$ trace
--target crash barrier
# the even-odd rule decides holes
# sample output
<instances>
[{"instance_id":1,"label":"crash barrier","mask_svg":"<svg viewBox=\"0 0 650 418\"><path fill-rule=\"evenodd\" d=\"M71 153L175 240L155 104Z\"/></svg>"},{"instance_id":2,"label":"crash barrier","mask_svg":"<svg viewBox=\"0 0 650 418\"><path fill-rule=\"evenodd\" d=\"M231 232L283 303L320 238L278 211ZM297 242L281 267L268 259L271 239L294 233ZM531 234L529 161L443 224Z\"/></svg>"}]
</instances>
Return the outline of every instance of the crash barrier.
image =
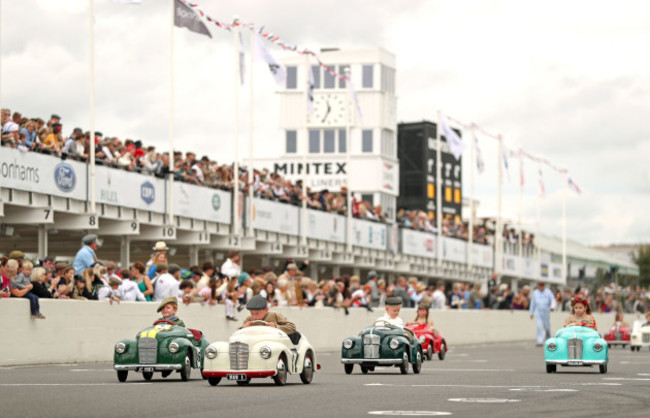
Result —
<instances>
[{"instance_id":1,"label":"crash barrier","mask_svg":"<svg viewBox=\"0 0 650 418\"><path fill-rule=\"evenodd\" d=\"M114 344L122 338L134 338L136 333L160 317L156 312L157 303L127 302L111 305L106 302L70 300L66 301L40 300L41 310L48 319L30 319L28 299L0 299L0 318L2 322L2 342L0 346L0 366L112 361ZM499 343L524 341L534 343L536 331L535 321L530 319L527 311L446 310L440 312L432 310L430 314L435 326L445 338L451 350L458 345ZM347 316L342 309L325 308L274 308L296 324L298 330L307 337L317 351L339 352L343 338L356 335L383 313L383 308L375 308L372 313L362 308L351 308ZM201 330L209 341L226 340L241 324L247 315L247 311L237 312L238 322L225 320L225 309L223 305L211 306L199 304L180 305L178 315L189 327ZM614 314L594 314L601 333L609 328L614 320ZM562 324L568 312L554 312L551 316L552 332L556 331ZM405 322L414 318L416 309L403 309L400 316ZM625 319L631 325L636 317L628 314Z\"/></svg>"}]
</instances>

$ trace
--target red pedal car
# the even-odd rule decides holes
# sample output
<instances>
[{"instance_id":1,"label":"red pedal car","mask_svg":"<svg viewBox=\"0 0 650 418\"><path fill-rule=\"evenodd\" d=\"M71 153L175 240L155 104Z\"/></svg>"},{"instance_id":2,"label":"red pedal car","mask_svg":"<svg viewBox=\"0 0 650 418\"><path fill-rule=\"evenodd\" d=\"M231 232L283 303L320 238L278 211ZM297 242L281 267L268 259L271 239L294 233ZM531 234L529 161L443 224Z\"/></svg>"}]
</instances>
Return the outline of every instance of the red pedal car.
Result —
<instances>
[{"instance_id":1,"label":"red pedal car","mask_svg":"<svg viewBox=\"0 0 650 418\"><path fill-rule=\"evenodd\" d=\"M425 358L430 361L435 353L440 360L444 360L448 348L445 340L439 332L437 337L434 337L433 332L424 324L409 323L404 327L414 332L421 344Z\"/></svg>"},{"instance_id":2,"label":"red pedal car","mask_svg":"<svg viewBox=\"0 0 650 418\"><path fill-rule=\"evenodd\" d=\"M612 326L608 332L604 334L603 338L607 343L609 347L616 345L620 345L624 348L631 343L631 330L628 326L624 325L619 326Z\"/></svg>"}]
</instances>

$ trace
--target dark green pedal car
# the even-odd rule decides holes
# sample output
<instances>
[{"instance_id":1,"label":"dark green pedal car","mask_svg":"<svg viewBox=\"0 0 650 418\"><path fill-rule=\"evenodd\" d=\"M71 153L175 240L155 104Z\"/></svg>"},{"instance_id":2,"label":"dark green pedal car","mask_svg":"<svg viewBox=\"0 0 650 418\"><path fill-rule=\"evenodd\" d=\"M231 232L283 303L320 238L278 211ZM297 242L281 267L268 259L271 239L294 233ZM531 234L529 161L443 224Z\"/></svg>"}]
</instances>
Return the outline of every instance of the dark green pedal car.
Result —
<instances>
[{"instance_id":1,"label":"dark green pedal car","mask_svg":"<svg viewBox=\"0 0 650 418\"><path fill-rule=\"evenodd\" d=\"M399 367L401 374L407 374L410 364L415 374L420 373L423 355L421 344L412 331L388 324L376 324L361 331L358 336L346 338L342 344L342 350L341 361L344 365L345 374L352 373L355 363L359 365L363 374L376 370L375 367Z\"/></svg>"},{"instance_id":2,"label":"dark green pedal car","mask_svg":"<svg viewBox=\"0 0 650 418\"><path fill-rule=\"evenodd\" d=\"M200 331L178 326L168 321L160 319L154 322L152 326L145 328L137 334L135 339L125 339L118 342L114 349L114 368L117 372L119 382L126 382L129 371L142 373L145 380L151 380L155 372L161 372L163 378L168 376L174 371L178 371L183 382L189 380L192 368L203 369L204 352L209 343Z\"/></svg>"}]
</instances>

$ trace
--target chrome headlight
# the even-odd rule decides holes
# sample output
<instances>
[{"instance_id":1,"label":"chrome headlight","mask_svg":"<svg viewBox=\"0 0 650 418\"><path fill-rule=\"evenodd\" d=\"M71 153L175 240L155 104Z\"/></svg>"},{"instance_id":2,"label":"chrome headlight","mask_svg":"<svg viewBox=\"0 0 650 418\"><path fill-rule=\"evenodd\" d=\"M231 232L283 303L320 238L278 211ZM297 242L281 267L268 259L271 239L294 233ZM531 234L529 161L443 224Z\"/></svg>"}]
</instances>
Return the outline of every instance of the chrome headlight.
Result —
<instances>
[{"instance_id":1,"label":"chrome headlight","mask_svg":"<svg viewBox=\"0 0 650 418\"><path fill-rule=\"evenodd\" d=\"M594 351L599 352L603 349L603 345L599 342L595 342L593 346Z\"/></svg>"},{"instance_id":2,"label":"chrome headlight","mask_svg":"<svg viewBox=\"0 0 650 418\"><path fill-rule=\"evenodd\" d=\"M115 346L115 351L119 354L123 354L126 350L126 346L124 343L120 342L118 342Z\"/></svg>"},{"instance_id":3,"label":"chrome headlight","mask_svg":"<svg viewBox=\"0 0 650 418\"><path fill-rule=\"evenodd\" d=\"M343 346L345 349L349 349L353 347L353 341L351 339L347 339L343 341Z\"/></svg>"},{"instance_id":4,"label":"chrome headlight","mask_svg":"<svg viewBox=\"0 0 650 418\"><path fill-rule=\"evenodd\" d=\"M176 353L179 351L179 347L178 343L174 342L171 342L168 348L171 353Z\"/></svg>"},{"instance_id":5,"label":"chrome headlight","mask_svg":"<svg viewBox=\"0 0 650 418\"><path fill-rule=\"evenodd\" d=\"M548 342L547 348L551 351L555 351L557 347L555 343L554 342L550 342L549 344Z\"/></svg>"},{"instance_id":6,"label":"chrome headlight","mask_svg":"<svg viewBox=\"0 0 650 418\"><path fill-rule=\"evenodd\" d=\"M399 347L399 343L396 339L392 339L389 344L389 347L394 350L398 348Z\"/></svg>"},{"instance_id":7,"label":"chrome headlight","mask_svg":"<svg viewBox=\"0 0 650 418\"><path fill-rule=\"evenodd\" d=\"M207 357L209 359L214 359L217 355L217 351L215 347L211 346L210 346L206 348L205 353L205 357Z\"/></svg>"},{"instance_id":8,"label":"chrome headlight","mask_svg":"<svg viewBox=\"0 0 650 418\"><path fill-rule=\"evenodd\" d=\"M264 359L268 359L271 357L272 353L272 352L271 348L267 346L264 346L260 348L260 356Z\"/></svg>"},{"instance_id":9,"label":"chrome headlight","mask_svg":"<svg viewBox=\"0 0 650 418\"><path fill-rule=\"evenodd\" d=\"M419 339L420 343L424 344L426 340L427 339L423 336L419 337Z\"/></svg>"}]
</instances>

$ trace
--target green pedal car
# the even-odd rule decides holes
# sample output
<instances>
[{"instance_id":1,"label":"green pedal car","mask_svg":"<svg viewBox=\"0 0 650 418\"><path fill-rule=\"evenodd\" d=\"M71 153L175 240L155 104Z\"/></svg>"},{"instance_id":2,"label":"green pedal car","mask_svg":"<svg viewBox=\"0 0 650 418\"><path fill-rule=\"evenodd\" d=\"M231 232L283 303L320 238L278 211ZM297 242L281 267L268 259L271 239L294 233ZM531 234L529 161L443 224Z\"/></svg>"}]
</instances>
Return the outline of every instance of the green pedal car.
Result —
<instances>
[{"instance_id":1,"label":"green pedal car","mask_svg":"<svg viewBox=\"0 0 650 418\"><path fill-rule=\"evenodd\" d=\"M342 344L341 360L346 374L351 374L355 363L359 365L363 374L374 371L376 367L399 367L401 374L407 374L410 364L415 374L420 373L423 356L421 343L412 331L385 323L387 324L376 324L361 331L358 336L346 338Z\"/></svg>"},{"instance_id":2,"label":"green pedal car","mask_svg":"<svg viewBox=\"0 0 650 418\"><path fill-rule=\"evenodd\" d=\"M177 326L168 321L162 319L154 322L152 326L145 328L137 334L135 339L125 339L118 342L114 349L114 363L113 367L117 372L119 382L126 382L129 371L141 373L145 380L151 380L155 372L161 372L163 379L175 371L180 373L182 381L189 380L192 368L202 369L204 352L209 343L200 331Z\"/></svg>"}]
</instances>

